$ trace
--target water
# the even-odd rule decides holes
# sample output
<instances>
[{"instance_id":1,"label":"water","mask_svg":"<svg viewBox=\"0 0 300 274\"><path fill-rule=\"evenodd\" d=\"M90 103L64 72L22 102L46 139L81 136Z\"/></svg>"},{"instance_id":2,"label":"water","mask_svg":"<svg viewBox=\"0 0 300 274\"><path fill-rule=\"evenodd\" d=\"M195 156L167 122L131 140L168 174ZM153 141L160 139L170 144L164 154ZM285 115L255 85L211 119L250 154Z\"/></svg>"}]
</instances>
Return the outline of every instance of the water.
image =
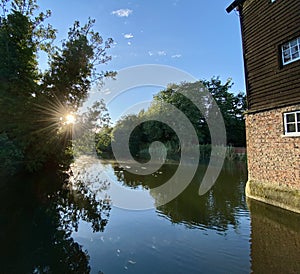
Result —
<instances>
[{"instance_id":1,"label":"water","mask_svg":"<svg viewBox=\"0 0 300 274\"><path fill-rule=\"evenodd\" d=\"M84 161L80 161L79 167L82 172L78 175L73 168L73 183L67 186L63 183L68 177L57 176L52 172L14 178L2 178L0 185L0 239L1 243L0 260L0 273L252 273L300 273L300 216L295 214L253 201L246 200L244 189L247 178L246 166L241 163L226 163L216 183L209 192L202 196L197 194L206 166L200 165L194 179L183 193L166 205L155 207L158 195L150 189L163 183L175 173L177 165L166 165L157 172L148 176L134 175L129 172L131 168L130 162L119 165L114 163L83 165ZM132 199L132 192L148 206L148 210L130 210L119 207L122 193L125 199Z\"/></svg>"}]
</instances>

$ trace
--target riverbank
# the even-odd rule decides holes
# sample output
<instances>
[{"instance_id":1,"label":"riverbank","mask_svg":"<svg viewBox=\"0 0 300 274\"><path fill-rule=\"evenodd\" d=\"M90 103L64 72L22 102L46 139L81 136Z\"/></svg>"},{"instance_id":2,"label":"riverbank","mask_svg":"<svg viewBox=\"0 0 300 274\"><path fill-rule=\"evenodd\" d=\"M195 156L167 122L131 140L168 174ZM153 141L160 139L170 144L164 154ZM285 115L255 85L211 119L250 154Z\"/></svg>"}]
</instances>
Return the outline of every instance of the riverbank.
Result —
<instances>
[{"instance_id":1,"label":"riverbank","mask_svg":"<svg viewBox=\"0 0 300 274\"><path fill-rule=\"evenodd\" d=\"M224 157L224 146L216 146L212 153L212 147L209 143L204 145L199 145L185 148L183 151L179 150L175 150L167 149L166 162L169 164L178 164L181 158L181 154L190 155L191 161L193 161L193 154L195 154L196 149L199 149L199 156L200 162L207 162L212 157ZM238 161L247 162L247 151L245 147L239 147L227 146L225 153L225 160L234 161ZM149 149L143 149L134 155L134 159L142 163L147 163L150 159ZM101 159L107 161L114 161L116 160L112 152L103 154L97 156ZM165 151L155 151L155 155L163 159ZM125 157L120 161L119 159L120 164L121 162L127 163L131 161Z\"/></svg>"}]
</instances>

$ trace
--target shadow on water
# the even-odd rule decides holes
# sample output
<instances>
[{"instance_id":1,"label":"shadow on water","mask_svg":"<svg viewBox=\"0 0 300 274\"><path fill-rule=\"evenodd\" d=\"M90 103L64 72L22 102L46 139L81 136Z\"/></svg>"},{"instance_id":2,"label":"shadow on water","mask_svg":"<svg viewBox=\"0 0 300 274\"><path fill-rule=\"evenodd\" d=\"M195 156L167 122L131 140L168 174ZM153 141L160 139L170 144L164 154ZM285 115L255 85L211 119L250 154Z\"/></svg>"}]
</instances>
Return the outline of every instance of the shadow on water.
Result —
<instances>
[{"instance_id":1,"label":"shadow on water","mask_svg":"<svg viewBox=\"0 0 300 274\"><path fill-rule=\"evenodd\" d=\"M95 195L75 177L73 177L76 187L70 185L67 175L57 175L55 171L41 174L29 175L24 174L17 177L5 178L0 178L0 237L1 247L0 258L1 262L0 273L90 273L89 255L71 236L72 231L77 230L80 219L90 223L94 232L103 231L107 223L110 210L110 204L108 200L102 201L96 200Z\"/></svg>"}]
</instances>

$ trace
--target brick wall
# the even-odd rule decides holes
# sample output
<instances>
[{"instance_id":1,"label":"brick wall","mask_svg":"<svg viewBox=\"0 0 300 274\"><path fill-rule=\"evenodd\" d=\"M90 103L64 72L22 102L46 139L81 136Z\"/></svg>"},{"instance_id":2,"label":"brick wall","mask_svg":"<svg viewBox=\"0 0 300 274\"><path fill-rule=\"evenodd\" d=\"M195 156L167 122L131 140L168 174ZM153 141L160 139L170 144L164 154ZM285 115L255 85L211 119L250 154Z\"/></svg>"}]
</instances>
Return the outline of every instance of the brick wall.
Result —
<instances>
[{"instance_id":1,"label":"brick wall","mask_svg":"<svg viewBox=\"0 0 300 274\"><path fill-rule=\"evenodd\" d=\"M300 137L284 137L283 113L289 111L300 110L300 104L292 106L256 113L250 113L246 115L247 147L247 149L249 180L272 183L279 185L284 185L300 189Z\"/></svg>"}]
</instances>

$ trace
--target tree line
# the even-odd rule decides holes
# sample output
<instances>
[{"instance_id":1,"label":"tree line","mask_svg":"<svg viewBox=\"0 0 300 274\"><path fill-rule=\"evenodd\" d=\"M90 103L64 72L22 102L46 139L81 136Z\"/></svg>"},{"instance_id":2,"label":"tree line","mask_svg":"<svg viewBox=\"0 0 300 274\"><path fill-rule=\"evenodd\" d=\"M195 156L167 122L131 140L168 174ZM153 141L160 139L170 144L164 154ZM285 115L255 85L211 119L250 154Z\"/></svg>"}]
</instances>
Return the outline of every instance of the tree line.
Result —
<instances>
[{"instance_id":1,"label":"tree line","mask_svg":"<svg viewBox=\"0 0 300 274\"><path fill-rule=\"evenodd\" d=\"M145 159L149 159L149 148L150 144L156 141L163 142L170 158L177 159L180 155L181 148L179 138L170 125L168 125L159 121L163 115L169 115L174 118L174 122L184 130L186 125L178 120L175 113L172 113L172 109L166 109L166 103L173 106L184 114L192 124L198 137L190 140L190 145L187 149L193 150L200 145L202 150L207 147L205 154L209 156L210 150L211 138L209 128L206 121L210 111L211 103L209 100L214 99L218 106L223 118L227 134L227 145L235 147L245 147L246 143L245 132L245 123L243 115L246 109L246 99L245 94L241 93L236 94L230 91L233 85L230 78L223 84L219 77L214 77L209 80L203 80L192 83L170 84L167 88L162 90L155 95L149 108L141 111L137 114L131 114L123 117L111 128L109 127L99 133L96 138L97 148L98 154L103 157L111 157L112 153L112 144L118 139L130 135L129 144L131 154L136 158ZM195 90L193 101L199 101L208 112L202 113L192 101L184 96L184 92L190 91ZM201 88L204 87L211 96L206 96L201 94ZM132 130L134 125L138 125Z\"/></svg>"}]
</instances>

